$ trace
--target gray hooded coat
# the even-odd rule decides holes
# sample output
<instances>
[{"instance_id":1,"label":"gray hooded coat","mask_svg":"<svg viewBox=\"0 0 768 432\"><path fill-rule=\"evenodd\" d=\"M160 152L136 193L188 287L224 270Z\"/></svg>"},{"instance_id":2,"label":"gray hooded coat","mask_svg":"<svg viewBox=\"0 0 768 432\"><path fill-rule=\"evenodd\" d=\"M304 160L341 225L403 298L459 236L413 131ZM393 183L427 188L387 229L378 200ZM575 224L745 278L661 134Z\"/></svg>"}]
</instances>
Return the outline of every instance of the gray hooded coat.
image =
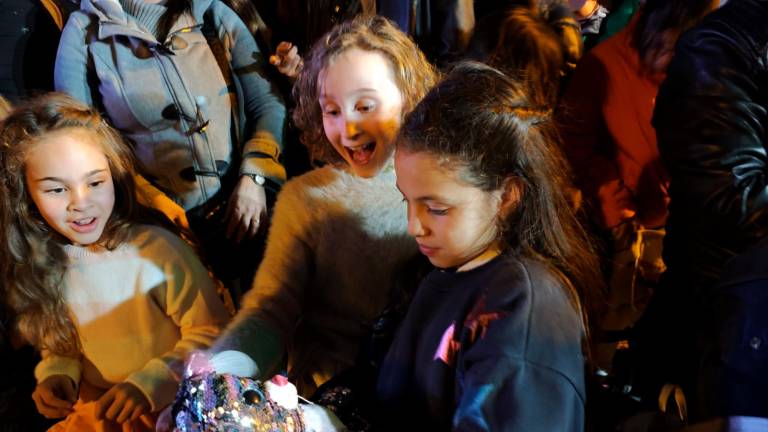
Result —
<instances>
[{"instance_id":1,"label":"gray hooded coat","mask_svg":"<svg viewBox=\"0 0 768 432\"><path fill-rule=\"evenodd\" d=\"M71 15L63 31L56 60L55 88L105 111L111 123L129 138L148 178L187 210L204 203L222 188L221 178L225 174L260 174L278 184L284 183L286 173L279 160L285 116L285 108L275 89L263 74L264 59L248 29L234 12L218 0L191 0L191 9L180 16L162 41L156 39L158 21L165 11L163 5L145 3L141 0L81 0L81 9ZM202 30L204 16L209 20L227 55L234 78L230 89Z\"/></svg>"}]
</instances>

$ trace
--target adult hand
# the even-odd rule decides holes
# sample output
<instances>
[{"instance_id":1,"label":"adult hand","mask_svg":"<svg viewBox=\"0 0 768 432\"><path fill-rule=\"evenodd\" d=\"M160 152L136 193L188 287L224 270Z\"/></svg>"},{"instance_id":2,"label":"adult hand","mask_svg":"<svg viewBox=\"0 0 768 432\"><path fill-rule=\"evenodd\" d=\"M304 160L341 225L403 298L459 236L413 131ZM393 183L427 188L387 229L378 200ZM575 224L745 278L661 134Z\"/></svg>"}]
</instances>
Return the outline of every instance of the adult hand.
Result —
<instances>
[{"instance_id":1,"label":"adult hand","mask_svg":"<svg viewBox=\"0 0 768 432\"><path fill-rule=\"evenodd\" d=\"M114 386L103 395L99 399L96 403L96 418L99 420L105 419L121 423L138 419L141 415L149 412L150 408L149 402L141 390L131 383L124 382Z\"/></svg>"},{"instance_id":2,"label":"adult hand","mask_svg":"<svg viewBox=\"0 0 768 432\"><path fill-rule=\"evenodd\" d=\"M276 48L275 55L270 56L269 60L271 64L277 67L278 71L287 77L292 81L296 79L303 67L303 61L301 57L298 53L297 47L289 42L283 41Z\"/></svg>"},{"instance_id":3,"label":"adult hand","mask_svg":"<svg viewBox=\"0 0 768 432\"><path fill-rule=\"evenodd\" d=\"M32 395L38 411L45 417L51 419L64 417L72 412L73 406L77 398L75 382L69 376L58 374L47 378L37 385Z\"/></svg>"},{"instance_id":4,"label":"adult hand","mask_svg":"<svg viewBox=\"0 0 768 432\"><path fill-rule=\"evenodd\" d=\"M600 205L600 210L602 214L602 223L605 228L612 229L636 216L635 203L635 199L632 192L626 187L615 182L606 182L599 186L596 194L597 201Z\"/></svg>"},{"instance_id":5,"label":"adult hand","mask_svg":"<svg viewBox=\"0 0 768 432\"><path fill-rule=\"evenodd\" d=\"M228 204L225 218L227 225L226 236L231 239L234 236L236 242L239 243L245 238L252 238L257 234L261 221L265 219L267 214L267 204L265 191L263 186L257 185L252 179L247 176L241 176L241 177L233 192Z\"/></svg>"}]
</instances>

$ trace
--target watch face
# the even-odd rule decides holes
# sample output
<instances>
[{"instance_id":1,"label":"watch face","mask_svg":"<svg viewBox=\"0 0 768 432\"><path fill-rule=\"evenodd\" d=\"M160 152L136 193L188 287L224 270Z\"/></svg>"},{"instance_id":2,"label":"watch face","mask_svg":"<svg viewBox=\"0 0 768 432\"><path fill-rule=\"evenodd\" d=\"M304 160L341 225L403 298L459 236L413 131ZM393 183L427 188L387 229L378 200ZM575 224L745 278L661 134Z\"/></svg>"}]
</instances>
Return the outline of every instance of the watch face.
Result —
<instances>
[{"instance_id":1,"label":"watch face","mask_svg":"<svg viewBox=\"0 0 768 432\"><path fill-rule=\"evenodd\" d=\"M251 177L255 183L261 186L263 186L265 183L265 177L262 176L257 174L253 174L255 175L251 175Z\"/></svg>"}]
</instances>

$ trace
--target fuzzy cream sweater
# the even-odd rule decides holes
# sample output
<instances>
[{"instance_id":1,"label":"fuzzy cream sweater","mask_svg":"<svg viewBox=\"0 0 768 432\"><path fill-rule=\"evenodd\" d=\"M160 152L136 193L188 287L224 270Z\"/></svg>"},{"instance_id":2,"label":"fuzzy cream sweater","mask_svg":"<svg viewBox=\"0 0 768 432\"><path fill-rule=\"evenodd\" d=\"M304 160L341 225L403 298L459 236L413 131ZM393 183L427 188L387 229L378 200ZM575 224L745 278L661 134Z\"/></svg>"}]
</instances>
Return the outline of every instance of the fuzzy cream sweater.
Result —
<instances>
[{"instance_id":1,"label":"fuzzy cream sweater","mask_svg":"<svg viewBox=\"0 0 768 432\"><path fill-rule=\"evenodd\" d=\"M39 383L54 374L65 374L78 384L81 379L98 388L105 389L124 381L134 384L146 395L154 412L173 401L183 369L185 358L190 351L208 348L230 318L217 294L214 283L192 249L175 235L159 227L139 226L131 240L112 251L92 252L88 249L69 245L65 247L69 262L65 278L65 297L79 334L82 351L80 358L62 357L43 351L43 360L36 366L35 375Z\"/></svg>"},{"instance_id":2,"label":"fuzzy cream sweater","mask_svg":"<svg viewBox=\"0 0 768 432\"><path fill-rule=\"evenodd\" d=\"M399 267L417 253L416 243L407 233L406 204L396 187L394 168L387 167L376 178L361 178L335 167L326 166L289 181L278 197L265 255L257 273L253 287L244 297L243 308L215 346L214 351L235 349L244 352L256 362L261 376L267 377L278 369L284 348L288 350L289 376L305 395L338 372L352 365L358 352L361 339L387 304Z\"/></svg>"}]
</instances>

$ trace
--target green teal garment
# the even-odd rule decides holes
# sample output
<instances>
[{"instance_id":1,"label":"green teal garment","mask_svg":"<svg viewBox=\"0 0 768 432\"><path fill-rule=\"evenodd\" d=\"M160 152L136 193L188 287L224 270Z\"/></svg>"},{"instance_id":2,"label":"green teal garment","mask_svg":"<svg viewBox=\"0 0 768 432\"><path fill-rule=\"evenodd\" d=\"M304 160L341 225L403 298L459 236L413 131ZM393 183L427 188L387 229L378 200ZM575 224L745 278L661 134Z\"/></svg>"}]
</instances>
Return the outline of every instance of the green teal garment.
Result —
<instances>
[{"instance_id":1,"label":"green teal garment","mask_svg":"<svg viewBox=\"0 0 768 432\"><path fill-rule=\"evenodd\" d=\"M582 23L582 32L583 36L584 50L587 51L615 34L622 29L626 27L639 8L639 0L619 0L610 12L601 6L591 25L592 29L597 26L597 31L584 31L584 26Z\"/></svg>"},{"instance_id":2,"label":"green teal garment","mask_svg":"<svg viewBox=\"0 0 768 432\"><path fill-rule=\"evenodd\" d=\"M601 29L601 33L598 37L597 42L599 43L607 39L628 25L628 24L639 8L639 0L621 0L616 6L610 14L605 19Z\"/></svg>"}]
</instances>

